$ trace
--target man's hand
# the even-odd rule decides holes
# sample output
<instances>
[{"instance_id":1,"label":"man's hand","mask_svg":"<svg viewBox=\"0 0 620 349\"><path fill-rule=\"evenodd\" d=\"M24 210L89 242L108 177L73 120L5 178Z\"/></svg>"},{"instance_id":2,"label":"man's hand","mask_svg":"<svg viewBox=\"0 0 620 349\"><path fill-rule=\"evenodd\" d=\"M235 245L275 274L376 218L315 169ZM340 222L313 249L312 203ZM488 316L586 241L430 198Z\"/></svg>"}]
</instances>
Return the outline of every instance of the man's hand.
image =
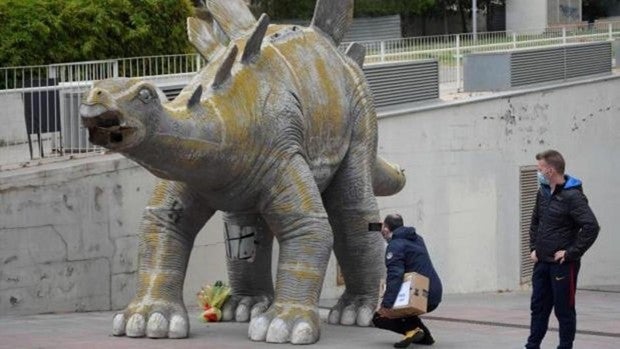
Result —
<instances>
[{"instance_id":1,"label":"man's hand","mask_svg":"<svg viewBox=\"0 0 620 349\"><path fill-rule=\"evenodd\" d=\"M559 261L560 265L561 264L565 262L566 252L565 250L558 250L554 255L554 259L557 263Z\"/></svg>"},{"instance_id":2,"label":"man's hand","mask_svg":"<svg viewBox=\"0 0 620 349\"><path fill-rule=\"evenodd\" d=\"M386 318L393 318L391 315L391 309L383 307L380 307L378 311L376 312L380 315L379 316Z\"/></svg>"},{"instance_id":3,"label":"man's hand","mask_svg":"<svg viewBox=\"0 0 620 349\"><path fill-rule=\"evenodd\" d=\"M538 259L536 254L536 250L533 250L531 253L530 257L533 262L536 263L538 262Z\"/></svg>"}]
</instances>

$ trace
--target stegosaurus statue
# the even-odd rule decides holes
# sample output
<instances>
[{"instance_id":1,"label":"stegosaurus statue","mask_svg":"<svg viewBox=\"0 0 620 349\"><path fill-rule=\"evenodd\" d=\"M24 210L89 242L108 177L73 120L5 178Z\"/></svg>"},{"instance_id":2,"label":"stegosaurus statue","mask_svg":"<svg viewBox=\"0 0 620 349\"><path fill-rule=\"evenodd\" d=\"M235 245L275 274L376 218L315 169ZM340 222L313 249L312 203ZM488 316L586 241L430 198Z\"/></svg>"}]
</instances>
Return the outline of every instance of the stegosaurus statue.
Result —
<instances>
[{"instance_id":1,"label":"stegosaurus statue","mask_svg":"<svg viewBox=\"0 0 620 349\"><path fill-rule=\"evenodd\" d=\"M402 189L406 180L401 169L377 157L377 123L372 96L361 69L365 52L361 45L352 44L345 55L337 48L352 19L353 0L318 0L311 26L271 25L265 14L257 21L242 0L207 0L207 10L217 24L194 18L187 19L189 39L208 63L172 102L153 84L139 79L116 78L96 82L83 101L79 111L91 141L132 159L160 178L145 210L140 233L137 294L125 310L113 319L113 335L183 338L189 334L189 321L182 294L187 265L195 237L214 212L223 210L228 253L227 266L233 295L223 308L223 320L250 321L249 336L253 341L313 343L320 338L318 302L328 261L333 247L346 283L346 290L329 315L329 323L368 326L377 302L377 289L384 272L382 239L378 232L369 232L368 223L380 221L375 195L393 195ZM280 244L275 291L272 283L271 256L274 235ZM230 41L226 46L219 42L213 28L220 28Z\"/></svg>"}]
</instances>

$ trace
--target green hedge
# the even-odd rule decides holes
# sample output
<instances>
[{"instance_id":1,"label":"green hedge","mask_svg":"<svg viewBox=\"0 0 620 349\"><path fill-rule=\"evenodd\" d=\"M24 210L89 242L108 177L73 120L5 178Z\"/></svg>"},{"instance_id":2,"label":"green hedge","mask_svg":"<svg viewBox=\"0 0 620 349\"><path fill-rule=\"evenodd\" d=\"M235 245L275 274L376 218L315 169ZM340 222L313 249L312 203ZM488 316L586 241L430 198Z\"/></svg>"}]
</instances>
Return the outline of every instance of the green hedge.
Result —
<instances>
[{"instance_id":1,"label":"green hedge","mask_svg":"<svg viewBox=\"0 0 620 349\"><path fill-rule=\"evenodd\" d=\"M192 14L193 8L190 0L0 0L0 66L18 66L150 55L173 54L191 52L185 29L185 18Z\"/></svg>"}]
</instances>

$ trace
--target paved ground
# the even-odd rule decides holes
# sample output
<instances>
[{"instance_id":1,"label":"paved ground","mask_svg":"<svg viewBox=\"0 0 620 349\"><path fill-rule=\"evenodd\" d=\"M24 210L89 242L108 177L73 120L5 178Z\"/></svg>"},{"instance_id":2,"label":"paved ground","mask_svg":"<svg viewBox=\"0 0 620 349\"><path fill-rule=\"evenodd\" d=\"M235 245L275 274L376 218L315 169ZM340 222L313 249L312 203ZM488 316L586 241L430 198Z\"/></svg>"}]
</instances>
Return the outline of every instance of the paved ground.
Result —
<instances>
[{"instance_id":1,"label":"paved ground","mask_svg":"<svg viewBox=\"0 0 620 349\"><path fill-rule=\"evenodd\" d=\"M11 317L0 317L0 348L85 348L89 349L106 348L179 348L288 348L294 346L257 343L247 340L247 324L223 323L205 324L193 319L190 338L179 340L167 340L135 339L110 336L113 312L95 312ZM515 292L510 293L459 295L448 295L438 310L426 316L427 324L437 341L433 348L475 349L521 348L528 333L529 311L529 292ZM617 288L603 292L599 291L581 290L577 293L578 313L578 332L574 348L587 349L620 349L620 295ZM380 329L333 326L322 323L322 339L312 348L391 348L393 342L399 339L398 335ZM557 322L552 319L551 328L543 345L544 349L557 347ZM325 319L330 301L326 300L322 302L321 316ZM192 317L197 319L198 309L191 309Z\"/></svg>"}]
</instances>

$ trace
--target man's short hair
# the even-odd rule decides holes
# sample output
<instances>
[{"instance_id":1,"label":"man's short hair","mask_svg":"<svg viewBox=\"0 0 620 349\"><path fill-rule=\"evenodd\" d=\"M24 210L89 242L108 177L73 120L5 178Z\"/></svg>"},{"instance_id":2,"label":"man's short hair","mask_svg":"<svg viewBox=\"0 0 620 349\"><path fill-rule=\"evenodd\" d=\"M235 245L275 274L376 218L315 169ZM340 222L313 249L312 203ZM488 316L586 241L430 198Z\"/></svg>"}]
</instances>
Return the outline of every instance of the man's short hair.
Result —
<instances>
[{"instance_id":1,"label":"man's short hair","mask_svg":"<svg viewBox=\"0 0 620 349\"><path fill-rule=\"evenodd\" d=\"M400 227L402 227L404 224L402 216L398 214L390 214L385 217L384 223L388 228L391 231L393 231Z\"/></svg>"},{"instance_id":2,"label":"man's short hair","mask_svg":"<svg viewBox=\"0 0 620 349\"><path fill-rule=\"evenodd\" d=\"M557 172L563 176L565 169L565 162L563 156L559 152L555 150L550 149L536 154L536 160L543 160Z\"/></svg>"}]
</instances>

